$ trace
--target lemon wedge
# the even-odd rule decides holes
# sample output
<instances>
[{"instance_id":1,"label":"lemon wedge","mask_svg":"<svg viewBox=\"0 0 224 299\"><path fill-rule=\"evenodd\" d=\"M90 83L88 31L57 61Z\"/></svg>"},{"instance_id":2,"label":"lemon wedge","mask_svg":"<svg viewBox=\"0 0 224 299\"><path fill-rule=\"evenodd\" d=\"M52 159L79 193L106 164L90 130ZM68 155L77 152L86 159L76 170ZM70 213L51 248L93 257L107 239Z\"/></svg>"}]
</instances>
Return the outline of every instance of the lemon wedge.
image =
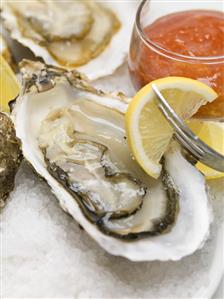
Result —
<instances>
[{"instance_id":1,"label":"lemon wedge","mask_svg":"<svg viewBox=\"0 0 224 299\"><path fill-rule=\"evenodd\" d=\"M224 122L205 121L194 119L191 120L189 120L187 124L198 137L212 148L223 155L224 155ZM213 179L217 178L224 177L224 173L223 172L219 172L199 162L195 166L205 175L207 179Z\"/></svg>"},{"instance_id":2,"label":"lemon wedge","mask_svg":"<svg viewBox=\"0 0 224 299\"><path fill-rule=\"evenodd\" d=\"M5 59L12 69L13 70L17 69L16 68L15 62L5 40L3 36L0 33L0 56L1 54L4 59Z\"/></svg>"},{"instance_id":3,"label":"lemon wedge","mask_svg":"<svg viewBox=\"0 0 224 299\"><path fill-rule=\"evenodd\" d=\"M161 166L160 161L168 146L173 135L174 131L157 106L155 100L156 97L150 84L155 83L158 88L170 105L182 119L189 119L198 110L200 106L213 101L217 96L214 90L202 83L192 79L181 77L168 77L153 81L142 88L133 98L129 105L125 116L127 136L134 157L147 174L155 178L159 177L161 170Z\"/></svg>"},{"instance_id":4,"label":"lemon wedge","mask_svg":"<svg viewBox=\"0 0 224 299\"><path fill-rule=\"evenodd\" d=\"M0 54L0 111L10 112L9 111L8 102L13 99L18 95L20 89L19 84L15 75L11 68L4 58Z\"/></svg>"}]
</instances>

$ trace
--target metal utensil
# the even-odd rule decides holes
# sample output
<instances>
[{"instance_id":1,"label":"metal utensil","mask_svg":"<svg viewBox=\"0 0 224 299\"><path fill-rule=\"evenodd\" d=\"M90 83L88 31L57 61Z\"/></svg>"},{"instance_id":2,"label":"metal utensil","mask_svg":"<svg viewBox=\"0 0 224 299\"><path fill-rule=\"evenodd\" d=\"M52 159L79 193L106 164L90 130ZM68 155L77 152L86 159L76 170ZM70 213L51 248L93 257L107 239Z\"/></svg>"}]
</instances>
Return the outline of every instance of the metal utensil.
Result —
<instances>
[{"instance_id":1,"label":"metal utensil","mask_svg":"<svg viewBox=\"0 0 224 299\"><path fill-rule=\"evenodd\" d=\"M178 142L189 152L202 163L220 172L224 172L224 156L219 153L210 147L195 135L193 132L183 121L175 112L170 106L159 90L155 83L153 83L152 88L155 93L157 97L157 103L159 108L169 123L175 130L175 136Z\"/></svg>"}]
</instances>

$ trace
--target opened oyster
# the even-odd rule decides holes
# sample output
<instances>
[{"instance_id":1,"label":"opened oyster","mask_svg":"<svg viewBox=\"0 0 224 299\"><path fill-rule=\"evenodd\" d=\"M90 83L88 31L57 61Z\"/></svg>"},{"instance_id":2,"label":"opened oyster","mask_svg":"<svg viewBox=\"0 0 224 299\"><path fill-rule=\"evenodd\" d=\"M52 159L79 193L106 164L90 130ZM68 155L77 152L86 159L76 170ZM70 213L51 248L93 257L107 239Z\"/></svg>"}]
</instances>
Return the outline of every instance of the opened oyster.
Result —
<instances>
[{"instance_id":1,"label":"opened oyster","mask_svg":"<svg viewBox=\"0 0 224 299\"><path fill-rule=\"evenodd\" d=\"M16 134L11 119L5 114L0 112L0 211L4 206L7 198L9 194L13 189L14 185L14 179L21 161L22 157L19 140L16 138Z\"/></svg>"},{"instance_id":2,"label":"opened oyster","mask_svg":"<svg viewBox=\"0 0 224 299\"><path fill-rule=\"evenodd\" d=\"M135 5L130 3L119 3L108 1L101 3L97 1L86 1L76 0L66 1L60 0L54 1L34 0L32 1L9 1L4 3L2 15L6 28L10 30L12 37L31 49L35 55L43 58L45 62L54 65L70 68L79 67L81 71L87 74L90 79L95 79L102 76L110 74L123 62L128 51L129 41L132 25ZM129 14L125 13L128 6L129 8Z\"/></svg>"},{"instance_id":3,"label":"opened oyster","mask_svg":"<svg viewBox=\"0 0 224 299\"><path fill-rule=\"evenodd\" d=\"M39 62L23 61L21 64L23 76L23 86L24 94L20 96L14 111L16 131L18 136L21 140L24 155L40 175L45 178L64 210L71 214L88 233L106 250L112 254L123 256L135 261L146 260L177 260L192 253L202 245L208 234L211 215L207 198L204 178L181 154L179 148L173 145L165 157L163 163L163 170L160 178L156 180L147 176L132 158L127 143L125 135L123 114L127 107L129 100L122 95L106 94L93 88L77 71L69 71L45 65Z\"/></svg>"}]
</instances>

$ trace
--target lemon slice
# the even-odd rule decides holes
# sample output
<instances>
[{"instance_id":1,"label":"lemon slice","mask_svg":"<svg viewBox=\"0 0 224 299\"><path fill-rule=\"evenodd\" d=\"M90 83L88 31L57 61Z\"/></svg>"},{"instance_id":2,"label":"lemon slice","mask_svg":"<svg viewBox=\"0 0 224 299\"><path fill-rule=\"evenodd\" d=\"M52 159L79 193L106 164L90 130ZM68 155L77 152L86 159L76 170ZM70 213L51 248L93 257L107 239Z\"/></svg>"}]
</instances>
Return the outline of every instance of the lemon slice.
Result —
<instances>
[{"instance_id":1,"label":"lemon slice","mask_svg":"<svg viewBox=\"0 0 224 299\"><path fill-rule=\"evenodd\" d=\"M19 84L15 75L9 65L4 58L0 54L0 111L4 111L7 112L9 111L8 102L13 99L18 95L19 91Z\"/></svg>"},{"instance_id":2,"label":"lemon slice","mask_svg":"<svg viewBox=\"0 0 224 299\"><path fill-rule=\"evenodd\" d=\"M160 161L170 142L174 131L157 106L155 100L156 97L150 84L155 83L163 95L170 105L182 119L188 119L198 110L201 105L211 102L218 96L210 87L198 81L192 79L180 77L168 77L153 81L142 88L134 97L129 105L125 116L127 135L130 146L134 157L145 171L148 174L157 179L161 171L161 166Z\"/></svg>"},{"instance_id":3,"label":"lemon slice","mask_svg":"<svg viewBox=\"0 0 224 299\"><path fill-rule=\"evenodd\" d=\"M188 123L187 123L192 130L198 137L212 148L223 155L224 155L224 122L205 121L194 119L196 120L189 120ZM199 162L195 166L205 175L207 179L213 179L217 178L224 177L224 173L223 172L219 172Z\"/></svg>"}]
</instances>

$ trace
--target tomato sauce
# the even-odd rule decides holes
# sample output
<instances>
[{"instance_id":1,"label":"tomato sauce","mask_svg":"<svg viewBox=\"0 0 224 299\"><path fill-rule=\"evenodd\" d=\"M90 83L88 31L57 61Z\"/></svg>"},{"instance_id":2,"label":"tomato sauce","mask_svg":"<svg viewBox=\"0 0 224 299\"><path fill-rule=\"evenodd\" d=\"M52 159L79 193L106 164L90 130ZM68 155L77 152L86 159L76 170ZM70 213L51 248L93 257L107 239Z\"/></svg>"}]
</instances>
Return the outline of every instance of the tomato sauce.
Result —
<instances>
[{"instance_id":1,"label":"tomato sauce","mask_svg":"<svg viewBox=\"0 0 224 299\"><path fill-rule=\"evenodd\" d=\"M137 40L137 34L133 33L132 41L129 58L129 68L135 84L137 88L139 88L151 81L160 78L168 76L181 76L193 78L205 83L216 90L219 96L213 103L204 106L199 110L198 115L205 117L224 118L224 61L220 59L213 61L211 57L224 55L224 13L216 11L196 10L192 11L187 11L170 14L160 18L144 29L145 35L155 44L166 50L159 50L158 47L153 48L153 46L142 42L141 39ZM208 61L200 60L200 57L210 57ZM189 56L185 59L181 59L178 54ZM197 61L193 57L198 57ZM170 55L167 51L171 51Z\"/></svg>"}]
</instances>

